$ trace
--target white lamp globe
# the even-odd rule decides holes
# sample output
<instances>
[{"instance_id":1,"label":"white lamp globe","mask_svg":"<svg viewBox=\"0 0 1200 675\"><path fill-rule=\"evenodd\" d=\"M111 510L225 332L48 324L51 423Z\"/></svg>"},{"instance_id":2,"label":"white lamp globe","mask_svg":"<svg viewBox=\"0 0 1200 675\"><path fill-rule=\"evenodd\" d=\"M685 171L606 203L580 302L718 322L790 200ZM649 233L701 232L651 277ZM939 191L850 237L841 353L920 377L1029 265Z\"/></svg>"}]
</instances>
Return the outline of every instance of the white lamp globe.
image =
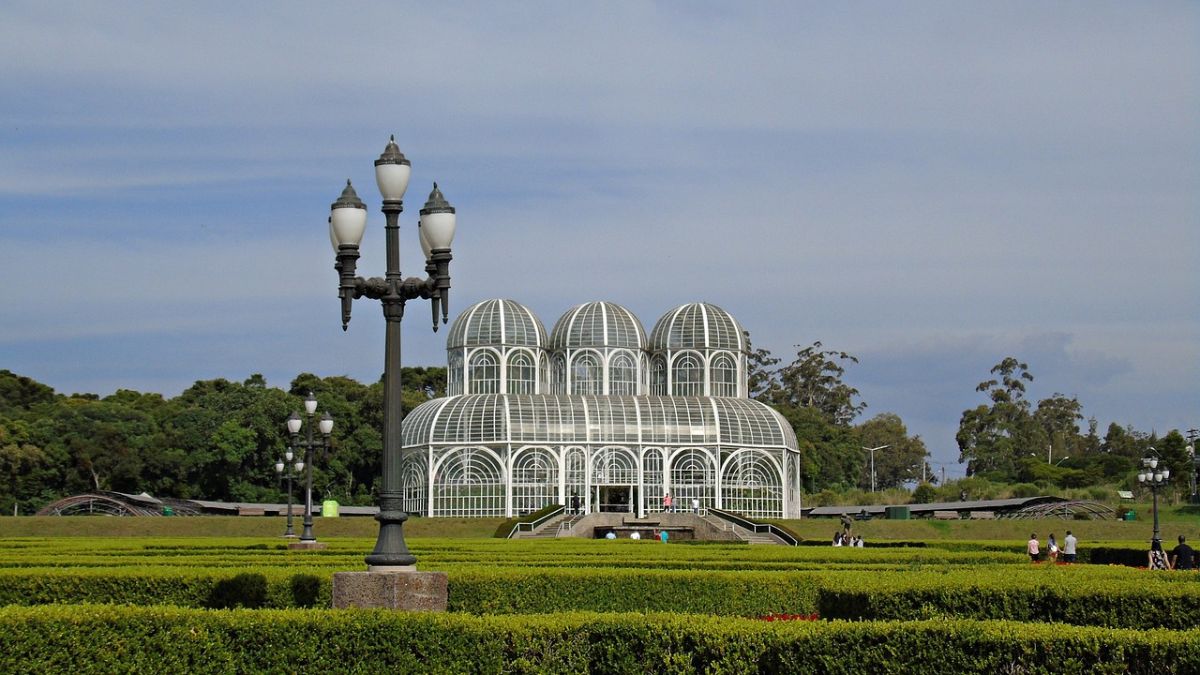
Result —
<instances>
[{"instance_id":1,"label":"white lamp globe","mask_svg":"<svg viewBox=\"0 0 1200 675\"><path fill-rule=\"evenodd\" d=\"M304 470L305 464L303 461L298 461L295 465L295 469L297 472L301 472Z\"/></svg>"},{"instance_id":2,"label":"white lamp globe","mask_svg":"<svg viewBox=\"0 0 1200 675\"><path fill-rule=\"evenodd\" d=\"M454 237L456 226L456 213L454 208L446 201L436 182L425 205L420 211L419 225L429 244L431 250L450 249Z\"/></svg>"},{"instance_id":3,"label":"white lamp globe","mask_svg":"<svg viewBox=\"0 0 1200 675\"><path fill-rule=\"evenodd\" d=\"M331 243L336 246L343 245L353 245L357 247L361 242L365 229L367 218L366 206L358 197L348 179L347 184L339 198L331 205L330 226Z\"/></svg>"},{"instance_id":4,"label":"white lamp globe","mask_svg":"<svg viewBox=\"0 0 1200 675\"><path fill-rule=\"evenodd\" d=\"M303 422L298 413L293 413L286 422L286 427L290 433L295 434L299 432L302 427Z\"/></svg>"},{"instance_id":5,"label":"white lamp globe","mask_svg":"<svg viewBox=\"0 0 1200 675\"><path fill-rule=\"evenodd\" d=\"M304 401L304 406L307 414L311 415L316 412L317 405L317 401L311 390L307 395Z\"/></svg>"},{"instance_id":6,"label":"white lamp globe","mask_svg":"<svg viewBox=\"0 0 1200 675\"><path fill-rule=\"evenodd\" d=\"M331 432L334 424L334 421L328 413L325 413L321 420L318 423L318 427L321 433L328 436Z\"/></svg>"},{"instance_id":7,"label":"white lamp globe","mask_svg":"<svg viewBox=\"0 0 1200 675\"><path fill-rule=\"evenodd\" d=\"M395 143L393 134L379 159L375 160L375 171L377 184L384 201L398 201L402 200L407 188L411 172L411 165Z\"/></svg>"}]
</instances>

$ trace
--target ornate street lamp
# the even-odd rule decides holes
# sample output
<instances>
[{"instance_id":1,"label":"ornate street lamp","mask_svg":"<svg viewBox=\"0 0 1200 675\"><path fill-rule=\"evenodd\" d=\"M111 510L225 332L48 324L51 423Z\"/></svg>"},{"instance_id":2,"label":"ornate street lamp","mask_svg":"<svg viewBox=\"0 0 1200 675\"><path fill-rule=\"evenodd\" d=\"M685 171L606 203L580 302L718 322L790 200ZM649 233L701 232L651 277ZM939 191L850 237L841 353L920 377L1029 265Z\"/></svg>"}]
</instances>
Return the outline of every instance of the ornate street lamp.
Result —
<instances>
[{"instance_id":1,"label":"ornate street lamp","mask_svg":"<svg viewBox=\"0 0 1200 675\"><path fill-rule=\"evenodd\" d=\"M316 424L322 436L321 440L313 441L313 422L317 407L315 396L310 391L304 401L304 406L308 424L305 424L299 413L293 412L286 422L286 427L291 437L291 446L302 449L304 453L303 467L306 483L303 530L300 539L301 544L311 545L317 542L312 532L312 473L313 451L319 448L327 453L330 447L331 433L333 426L333 419L326 412ZM299 435L301 428L306 428L306 436L302 440ZM301 464L297 463L297 470L301 470Z\"/></svg>"},{"instance_id":2,"label":"ornate street lamp","mask_svg":"<svg viewBox=\"0 0 1200 675\"><path fill-rule=\"evenodd\" d=\"M1155 448L1150 446L1149 450L1151 454L1142 459L1143 471L1138 474L1138 481L1150 488L1153 496L1153 540L1161 542L1158 511L1158 491L1168 483L1170 474L1169 468L1164 465L1160 465Z\"/></svg>"},{"instance_id":3,"label":"ornate street lamp","mask_svg":"<svg viewBox=\"0 0 1200 675\"><path fill-rule=\"evenodd\" d=\"M298 461L293 464L294 454L292 448L288 447L282 460L276 462L274 466L277 473L282 476L286 476L287 486L287 521L284 537L292 538L296 537L293 527L293 510L292 505L294 472L303 472L306 462Z\"/></svg>"},{"instance_id":4,"label":"ornate street lamp","mask_svg":"<svg viewBox=\"0 0 1200 675\"><path fill-rule=\"evenodd\" d=\"M417 559L407 550L402 527L408 516L403 510L401 459L401 422L403 417L401 383L401 324L407 299L431 299L434 331L438 328L439 306L443 324L448 320L451 248L456 225L455 209L446 201L435 183L418 221L419 242L426 259L427 278L403 278L400 270L399 220L412 166L397 147L393 136L375 163L376 182L383 198L382 212L386 215L386 276L367 279L355 276L359 247L367 221L366 205L358 198L349 180L340 197L331 205L330 236L336 255L343 329L348 328L353 300L365 297L381 301L385 322L384 411L382 486L379 495L379 533L375 549L365 559L371 571L411 570Z\"/></svg>"}]
</instances>

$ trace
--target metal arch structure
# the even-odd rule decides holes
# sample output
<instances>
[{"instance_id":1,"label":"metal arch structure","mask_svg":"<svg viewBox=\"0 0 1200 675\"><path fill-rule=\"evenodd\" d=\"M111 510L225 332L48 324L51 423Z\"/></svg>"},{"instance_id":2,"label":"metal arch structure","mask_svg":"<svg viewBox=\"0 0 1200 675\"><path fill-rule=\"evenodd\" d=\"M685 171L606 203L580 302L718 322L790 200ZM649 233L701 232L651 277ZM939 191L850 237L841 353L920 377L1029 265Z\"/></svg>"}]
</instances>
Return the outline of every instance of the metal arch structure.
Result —
<instances>
[{"instance_id":1,"label":"metal arch structure","mask_svg":"<svg viewBox=\"0 0 1200 675\"><path fill-rule=\"evenodd\" d=\"M1097 502L1086 500L1076 500L1033 504L1002 515L1002 517L1011 519L1024 518L1034 519L1057 518L1067 520L1074 519L1081 514L1085 515L1087 519L1110 520L1117 518L1117 513L1112 508Z\"/></svg>"},{"instance_id":2,"label":"metal arch structure","mask_svg":"<svg viewBox=\"0 0 1200 675\"><path fill-rule=\"evenodd\" d=\"M67 497L48 504L37 512L38 516L56 515L60 516L71 515L141 516L151 516L162 515L162 503L152 499L137 499L121 493L99 491Z\"/></svg>"}]
</instances>

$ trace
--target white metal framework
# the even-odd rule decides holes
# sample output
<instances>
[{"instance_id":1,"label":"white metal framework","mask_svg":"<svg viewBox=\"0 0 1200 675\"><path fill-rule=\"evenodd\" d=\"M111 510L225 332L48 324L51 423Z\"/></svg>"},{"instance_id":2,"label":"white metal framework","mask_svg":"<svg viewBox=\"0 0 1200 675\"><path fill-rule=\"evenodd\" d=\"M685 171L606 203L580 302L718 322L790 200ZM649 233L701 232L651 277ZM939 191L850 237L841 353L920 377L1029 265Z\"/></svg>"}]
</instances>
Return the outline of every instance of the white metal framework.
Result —
<instances>
[{"instance_id":1,"label":"white metal framework","mask_svg":"<svg viewBox=\"0 0 1200 675\"><path fill-rule=\"evenodd\" d=\"M648 338L637 318L625 308L609 302L584 303L563 314L548 337L539 319L527 308L511 300L488 300L469 307L452 325L447 341L449 397L426 402L412 411L403 423L404 503L408 512L436 516L510 516L534 511L550 504L568 504L577 495L585 509L624 511L641 515L663 509L663 497L670 492L676 508L691 508L694 498L704 507L726 508L755 517L793 517L799 513L799 455L793 430L784 418L767 406L746 397L746 341L740 325L723 309L707 303L686 304L664 314Z\"/></svg>"}]
</instances>

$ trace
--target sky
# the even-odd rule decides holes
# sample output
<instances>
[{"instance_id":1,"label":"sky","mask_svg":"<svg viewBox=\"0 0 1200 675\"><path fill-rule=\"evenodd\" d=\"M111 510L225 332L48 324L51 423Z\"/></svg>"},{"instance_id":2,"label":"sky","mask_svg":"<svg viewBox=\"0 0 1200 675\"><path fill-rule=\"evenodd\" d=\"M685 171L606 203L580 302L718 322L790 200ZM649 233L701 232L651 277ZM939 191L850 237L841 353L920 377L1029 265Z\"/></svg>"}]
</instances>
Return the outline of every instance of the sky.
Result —
<instances>
[{"instance_id":1,"label":"sky","mask_svg":"<svg viewBox=\"0 0 1200 675\"><path fill-rule=\"evenodd\" d=\"M961 476L954 436L962 411L986 401L974 388L1007 355L1029 363L1032 400L1059 393L1079 398L1086 416L1148 432L1200 427L1200 5L1189 2L933 2L287 3L7 2L0 13L0 366L67 392L111 393L123 388L175 396L197 380L262 375L281 388L301 371L375 381L383 370L383 320L377 302L357 301L348 333L342 333L325 218L348 178L371 208L359 274L383 275L383 229L372 165L392 133L413 167L401 232L405 275L424 275L414 220L434 180L459 212L452 273L451 316L477 301L503 296L527 304L549 327L574 304L605 299L629 307L649 329L667 309L695 300L720 304L785 364L813 340L858 357L845 374L874 414L896 412L927 443L935 470ZM432 333L425 302L411 303L403 329L405 365L445 365L444 332Z\"/></svg>"}]
</instances>

